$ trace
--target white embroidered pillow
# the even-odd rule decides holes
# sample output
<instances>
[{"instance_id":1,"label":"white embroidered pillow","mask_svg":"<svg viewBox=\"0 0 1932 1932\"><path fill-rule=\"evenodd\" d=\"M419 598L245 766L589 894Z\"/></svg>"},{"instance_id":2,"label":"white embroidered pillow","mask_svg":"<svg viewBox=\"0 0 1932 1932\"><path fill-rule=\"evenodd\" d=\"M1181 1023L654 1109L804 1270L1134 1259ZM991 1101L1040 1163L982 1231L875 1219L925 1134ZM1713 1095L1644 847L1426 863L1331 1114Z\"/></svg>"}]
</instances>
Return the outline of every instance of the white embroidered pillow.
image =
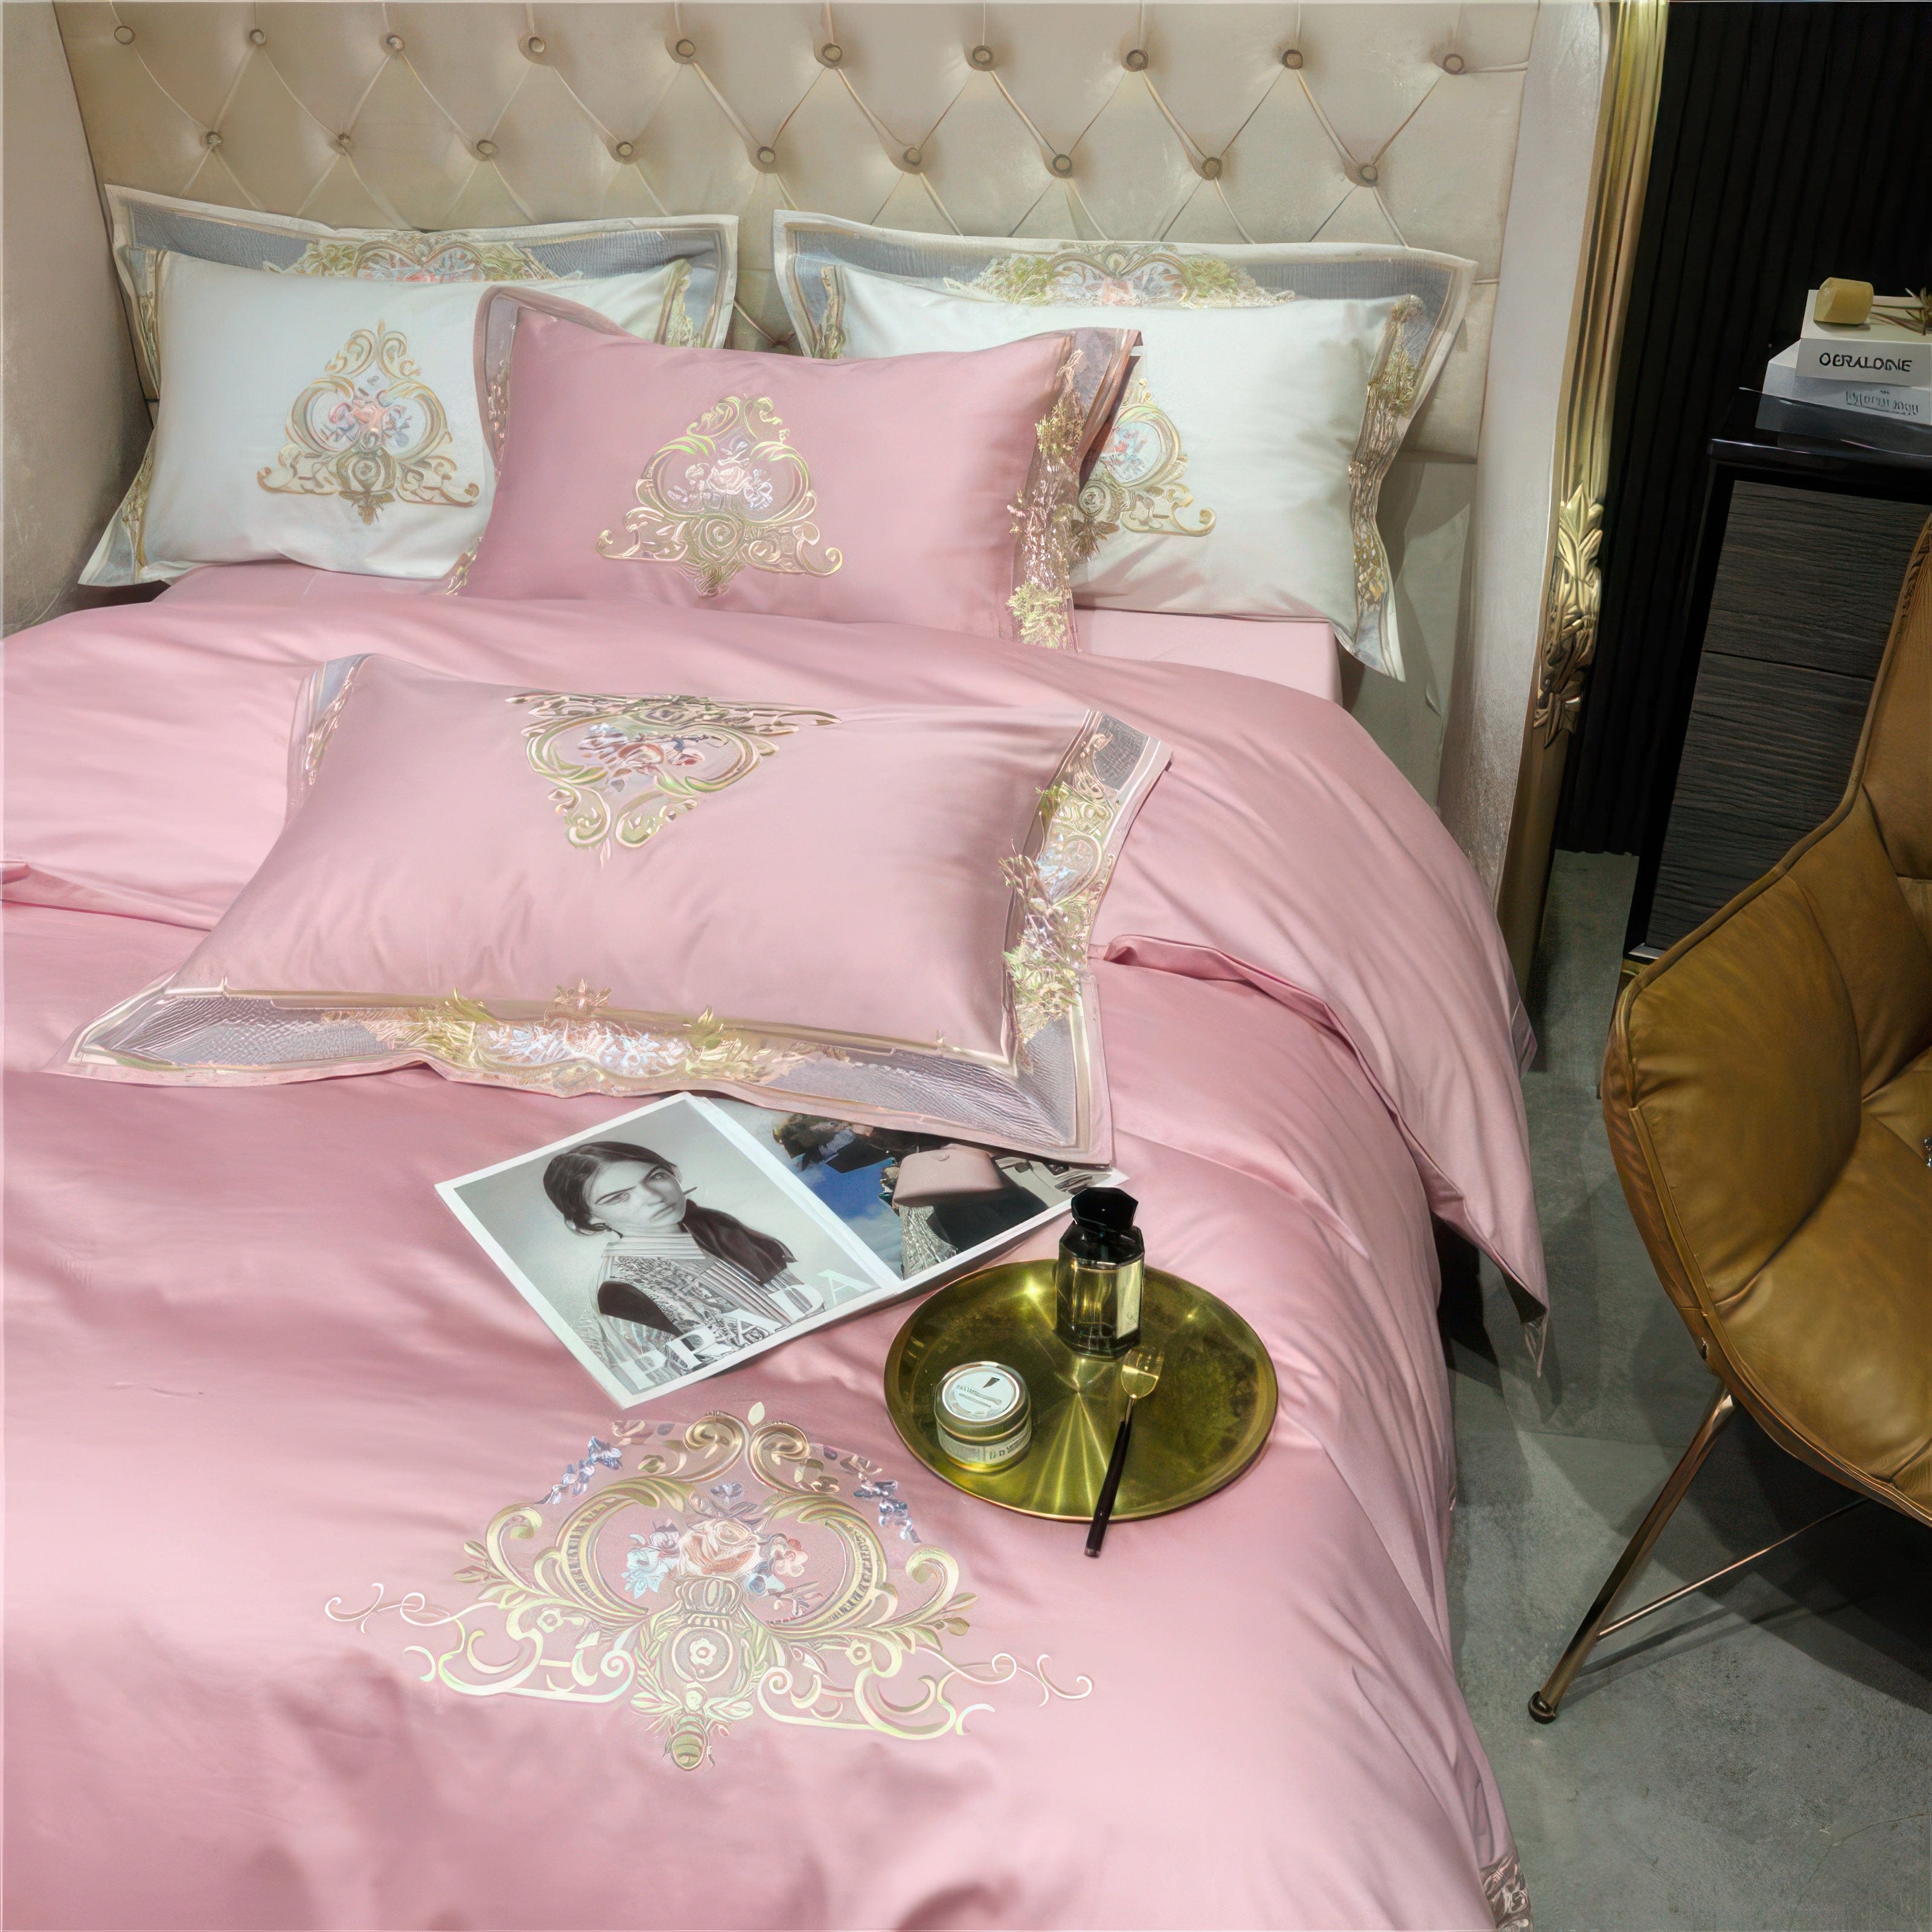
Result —
<instances>
[{"instance_id":1,"label":"white embroidered pillow","mask_svg":"<svg viewBox=\"0 0 1932 1932\"><path fill-rule=\"evenodd\" d=\"M177 382L211 361L226 370L227 386L215 398L198 393L190 407L197 418L254 391L259 351L273 346L259 331L264 308L278 318L301 311L307 292L350 284L376 305L363 318L398 332L397 312L411 290L451 287L454 300L428 304L425 314L459 308L470 317L484 287L502 284L562 294L642 338L715 345L728 329L736 272L735 217L622 218L508 229L424 232L337 230L289 218L215 208L110 185L107 190L116 267L128 308L139 371L150 395L160 395L163 362L172 359ZM142 468L82 573L82 583L113 586L170 578L197 564L280 556L315 562L358 574L440 577L472 542L491 488L483 476L475 527L449 550L450 517L392 517L380 508L360 539L333 525L244 514L224 494L232 479L215 452L216 514L182 525L169 516L178 500L168 487L156 498L157 469L166 454L178 472L183 448L208 455L163 402L175 431L171 452L152 444ZM466 349L462 380L423 376L466 450L475 422L474 390ZM257 286L187 275L201 298L190 302L180 293L185 263L254 275ZM350 430L316 430L330 456L346 453ZM417 322L410 358L422 371L424 352L442 363ZM400 460L436 460L406 439L387 449ZM401 502L430 502L421 476L406 479ZM216 315L210 286L238 304L232 316ZM353 432L379 468L383 450L370 448L367 420ZM160 339L168 312L176 312L170 359ZM358 513L382 482L356 490ZM260 284L282 283L285 293L272 297ZM353 386L364 377L346 368L338 373Z\"/></svg>"},{"instance_id":2,"label":"white embroidered pillow","mask_svg":"<svg viewBox=\"0 0 1932 1932\"><path fill-rule=\"evenodd\" d=\"M736 215L617 216L512 226L436 230L343 228L272 213L202 203L111 184L104 187L113 257L132 326L137 369L150 398L159 394L154 330L157 274L164 253L298 278L351 278L380 281L505 283L565 294L637 334L658 341L720 346L728 333L736 281L737 220Z\"/></svg>"},{"instance_id":3,"label":"white embroidered pillow","mask_svg":"<svg viewBox=\"0 0 1932 1932\"><path fill-rule=\"evenodd\" d=\"M158 306L162 399L147 458L82 580L99 584L170 579L199 565L282 558L331 570L423 579L442 576L476 540L488 518L494 478L476 401L472 364L476 309L487 285L280 277L170 255L161 263Z\"/></svg>"},{"instance_id":4,"label":"white embroidered pillow","mask_svg":"<svg viewBox=\"0 0 1932 1932\"><path fill-rule=\"evenodd\" d=\"M802 340L818 356L860 358L988 345L1096 317L1141 332L1143 355L1111 437L1086 479L1077 539L1085 559L1076 586L1078 602L1101 608L1258 616L1321 616L1363 662L1398 677L1403 667L1387 558L1376 520L1379 484L1441 365L1466 305L1473 264L1413 250L1252 246L1220 251L1150 244L1069 244L880 234L814 216L786 214L777 221L781 285Z\"/></svg>"}]
</instances>

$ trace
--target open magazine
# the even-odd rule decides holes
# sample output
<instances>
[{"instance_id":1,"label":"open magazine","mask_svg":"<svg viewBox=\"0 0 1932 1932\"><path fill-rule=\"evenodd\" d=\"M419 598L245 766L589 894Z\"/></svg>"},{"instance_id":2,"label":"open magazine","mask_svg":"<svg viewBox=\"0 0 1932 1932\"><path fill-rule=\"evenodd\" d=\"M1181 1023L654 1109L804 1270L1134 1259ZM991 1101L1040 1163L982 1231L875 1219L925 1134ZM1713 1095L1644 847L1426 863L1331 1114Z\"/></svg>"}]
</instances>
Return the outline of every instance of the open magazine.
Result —
<instances>
[{"instance_id":1,"label":"open magazine","mask_svg":"<svg viewBox=\"0 0 1932 1932\"><path fill-rule=\"evenodd\" d=\"M933 1285L989 1257L1064 1211L1070 1196L1088 1186L1119 1184L1118 1172L1035 1160L924 1135L764 1109L747 1102L677 1095L437 1186L443 1201L610 1398L626 1408L715 1373L830 1321Z\"/></svg>"}]
</instances>

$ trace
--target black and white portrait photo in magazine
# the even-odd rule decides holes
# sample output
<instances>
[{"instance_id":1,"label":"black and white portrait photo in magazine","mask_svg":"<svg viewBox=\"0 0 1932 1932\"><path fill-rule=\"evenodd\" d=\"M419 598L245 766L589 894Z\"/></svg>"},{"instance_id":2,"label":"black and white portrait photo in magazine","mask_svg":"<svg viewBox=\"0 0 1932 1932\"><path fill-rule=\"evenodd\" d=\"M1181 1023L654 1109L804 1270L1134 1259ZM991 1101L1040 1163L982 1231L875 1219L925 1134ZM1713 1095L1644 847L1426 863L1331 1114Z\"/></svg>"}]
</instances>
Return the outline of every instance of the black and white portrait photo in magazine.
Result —
<instances>
[{"instance_id":1,"label":"black and white portrait photo in magazine","mask_svg":"<svg viewBox=\"0 0 1932 1932\"><path fill-rule=\"evenodd\" d=\"M715 1372L839 1313L904 1291L904 1284L779 1160L710 1102L682 1094L439 1186L439 1193L502 1269L615 1401L626 1406Z\"/></svg>"}]
</instances>

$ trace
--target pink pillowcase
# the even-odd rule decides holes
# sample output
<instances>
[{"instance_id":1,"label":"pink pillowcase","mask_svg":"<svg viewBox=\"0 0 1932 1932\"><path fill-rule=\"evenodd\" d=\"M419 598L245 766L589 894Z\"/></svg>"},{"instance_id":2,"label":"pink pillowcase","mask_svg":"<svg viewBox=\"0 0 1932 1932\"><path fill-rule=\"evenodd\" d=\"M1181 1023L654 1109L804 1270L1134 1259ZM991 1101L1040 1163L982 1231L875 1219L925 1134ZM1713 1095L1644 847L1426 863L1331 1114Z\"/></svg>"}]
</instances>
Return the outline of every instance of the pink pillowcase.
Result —
<instances>
[{"instance_id":1,"label":"pink pillowcase","mask_svg":"<svg viewBox=\"0 0 1932 1932\"><path fill-rule=\"evenodd\" d=\"M500 464L490 520L474 558L458 571L464 594L511 598L618 598L841 620L917 622L982 636L1074 648L1066 527L1084 462L1110 421L1138 335L1106 329L1048 334L992 350L847 362L655 344L608 331L566 303L502 290L486 298L478 316L479 380Z\"/></svg>"},{"instance_id":2,"label":"pink pillowcase","mask_svg":"<svg viewBox=\"0 0 1932 1932\"><path fill-rule=\"evenodd\" d=\"M1099 1065L1086 974L1086 938L1132 812L1167 759L1159 742L1084 710L852 708L838 713L751 698L540 692L476 682L374 656L336 661L310 677L291 748L291 818L266 861L179 970L76 1036L65 1070L165 1084L279 1082L425 1061L455 1078L554 1090L638 1094L696 1085L835 1102L881 1119L925 1120L1052 1152L1091 1139L1096 1118L1087 1069Z\"/></svg>"}]
</instances>

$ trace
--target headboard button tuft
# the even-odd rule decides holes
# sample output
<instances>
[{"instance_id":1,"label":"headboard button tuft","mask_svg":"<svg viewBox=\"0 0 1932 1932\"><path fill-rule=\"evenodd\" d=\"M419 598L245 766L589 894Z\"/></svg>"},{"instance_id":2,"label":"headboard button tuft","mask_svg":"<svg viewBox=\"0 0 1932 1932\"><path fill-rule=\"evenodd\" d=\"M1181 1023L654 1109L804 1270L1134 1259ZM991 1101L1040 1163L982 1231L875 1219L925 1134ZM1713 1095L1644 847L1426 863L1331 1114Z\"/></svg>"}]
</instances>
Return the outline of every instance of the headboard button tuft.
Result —
<instances>
[{"instance_id":1,"label":"headboard button tuft","mask_svg":"<svg viewBox=\"0 0 1932 1932\"><path fill-rule=\"evenodd\" d=\"M218 130L209 130L204 134L204 144L210 151L222 146L223 137Z\"/></svg>"},{"instance_id":2,"label":"headboard button tuft","mask_svg":"<svg viewBox=\"0 0 1932 1932\"><path fill-rule=\"evenodd\" d=\"M392 54L400 54L404 52L405 46L404 39L400 34L392 32L384 37L382 45Z\"/></svg>"},{"instance_id":3,"label":"headboard button tuft","mask_svg":"<svg viewBox=\"0 0 1932 1932\"><path fill-rule=\"evenodd\" d=\"M769 146L760 146L756 152L755 160L759 168L768 171L776 168L778 159L775 149Z\"/></svg>"},{"instance_id":4,"label":"headboard button tuft","mask_svg":"<svg viewBox=\"0 0 1932 1932\"><path fill-rule=\"evenodd\" d=\"M1218 156L1206 156L1198 164L1198 172L1204 179L1211 182L1220 179L1225 166L1222 158Z\"/></svg>"},{"instance_id":5,"label":"headboard button tuft","mask_svg":"<svg viewBox=\"0 0 1932 1932\"><path fill-rule=\"evenodd\" d=\"M1138 72L1144 70L1149 64L1148 56L1144 49L1136 47L1128 51L1124 57L1124 64L1129 71Z\"/></svg>"},{"instance_id":6,"label":"headboard button tuft","mask_svg":"<svg viewBox=\"0 0 1932 1932\"><path fill-rule=\"evenodd\" d=\"M267 37L266 32L258 26L250 30L248 38L253 45L259 47L266 44Z\"/></svg>"},{"instance_id":7,"label":"headboard button tuft","mask_svg":"<svg viewBox=\"0 0 1932 1932\"><path fill-rule=\"evenodd\" d=\"M842 47L837 42L827 42L818 50L818 58L821 64L829 68L837 68L842 64L844 56Z\"/></svg>"},{"instance_id":8,"label":"headboard button tuft","mask_svg":"<svg viewBox=\"0 0 1932 1932\"><path fill-rule=\"evenodd\" d=\"M1300 49L1289 48L1282 52L1280 57L1282 66L1290 70L1300 70L1304 66L1304 57Z\"/></svg>"},{"instance_id":9,"label":"headboard button tuft","mask_svg":"<svg viewBox=\"0 0 1932 1932\"><path fill-rule=\"evenodd\" d=\"M614 152L616 157L622 161L628 161L632 158L635 152L634 144L627 140L621 140L616 144Z\"/></svg>"},{"instance_id":10,"label":"headboard button tuft","mask_svg":"<svg viewBox=\"0 0 1932 1932\"><path fill-rule=\"evenodd\" d=\"M1056 154L1052 158L1050 165L1053 173L1062 178L1070 177L1074 172L1074 164L1071 157L1065 154Z\"/></svg>"},{"instance_id":11,"label":"headboard button tuft","mask_svg":"<svg viewBox=\"0 0 1932 1932\"><path fill-rule=\"evenodd\" d=\"M670 51L674 58L683 64L691 64L696 60L698 50L695 43L687 37L678 40L671 46Z\"/></svg>"},{"instance_id":12,"label":"headboard button tuft","mask_svg":"<svg viewBox=\"0 0 1932 1932\"><path fill-rule=\"evenodd\" d=\"M995 66L995 55L990 46L982 44L971 48L968 57L972 67L981 70L990 70Z\"/></svg>"},{"instance_id":13,"label":"headboard button tuft","mask_svg":"<svg viewBox=\"0 0 1932 1932\"><path fill-rule=\"evenodd\" d=\"M1364 184L1374 185L1378 179L1378 169L1372 162L1362 164L1357 171L1358 179Z\"/></svg>"},{"instance_id":14,"label":"headboard button tuft","mask_svg":"<svg viewBox=\"0 0 1932 1932\"><path fill-rule=\"evenodd\" d=\"M496 152L496 144L490 140L484 138L478 140L474 144L476 154L480 158L487 160L494 156Z\"/></svg>"},{"instance_id":15,"label":"headboard button tuft","mask_svg":"<svg viewBox=\"0 0 1932 1932\"><path fill-rule=\"evenodd\" d=\"M1444 56L1442 64L1444 71L1453 75L1460 75L1466 70L1466 63L1464 57L1458 52L1450 52Z\"/></svg>"},{"instance_id":16,"label":"headboard button tuft","mask_svg":"<svg viewBox=\"0 0 1932 1932\"><path fill-rule=\"evenodd\" d=\"M923 160L922 152L918 146L910 146L904 150L902 159L904 167L910 171L916 171L921 168Z\"/></svg>"},{"instance_id":17,"label":"headboard button tuft","mask_svg":"<svg viewBox=\"0 0 1932 1932\"><path fill-rule=\"evenodd\" d=\"M540 35L532 34L527 38L524 44L524 50L527 56L532 59L540 58L547 52L547 43Z\"/></svg>"},{"instance_id":18,"label":"headboard button tuft","mask_svg":"<svg viewBox=\"0 0 1932 1932\"><path fill-rule=\"evenodd\" d=\"M132 44L136 38L135 29L124 24L116 27L113 32L113 37L116 42L124 46Z\"/></svg>"}]
</instances>

